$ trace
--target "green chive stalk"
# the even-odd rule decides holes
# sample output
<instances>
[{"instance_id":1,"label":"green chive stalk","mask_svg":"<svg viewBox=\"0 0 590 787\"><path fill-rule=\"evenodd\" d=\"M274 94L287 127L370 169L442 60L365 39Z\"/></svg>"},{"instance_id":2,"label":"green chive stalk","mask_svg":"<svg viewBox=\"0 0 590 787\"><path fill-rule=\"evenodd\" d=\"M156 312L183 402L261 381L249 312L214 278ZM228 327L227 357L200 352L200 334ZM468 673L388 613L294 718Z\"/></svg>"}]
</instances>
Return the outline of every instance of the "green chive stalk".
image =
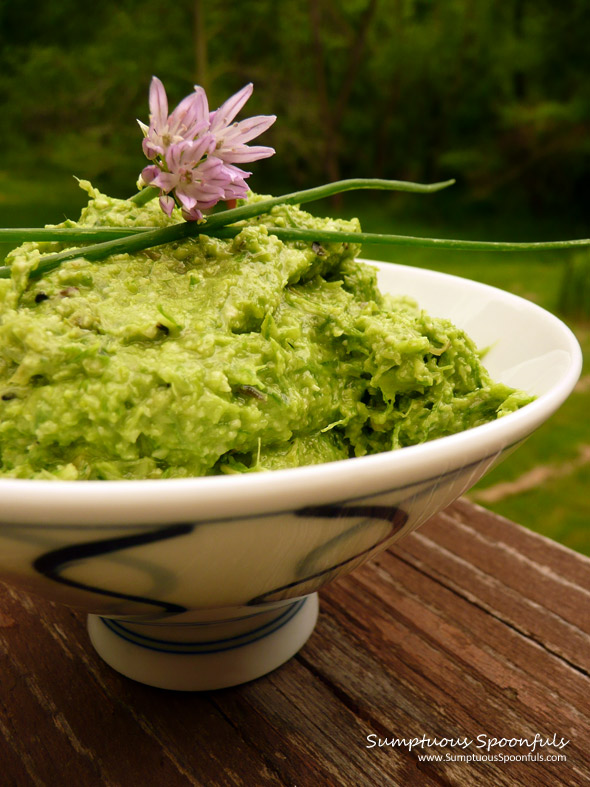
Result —
<instances>
[{"instance_id":1,"label":"green chive stalk","mask_svg":"<svg viewBox=\"0 0 590 787\"><path fill-rule=\"evenodd\" d=\"M184 222L91 245L81 248L67 250L41 258L38 267L29 274L30 278L38 278L58 267L64 262L79 257L83 257L88 260L99 260L115 254L132 254L154 246L177 241L196 235L204 231L211 231L230 224L266 213L276 205L304 203L321 199L350 190L367 189L376 189L422 193L433 193L454 184L454 180L431 184L420 184L403 181L375 179L350 179L335 182L226 210L207 217L204 221ZM10 278L10 266L0 267L0 278Z\"/></svg>"},{"instance_id":2,"label":"green chive stalk","mask_svg":"<svg viewBox=\"0 0 590 787\"><path fill-rule=\"evenodd\" d=\"M184 222L163 228L121 228L103 227L81 228L31 228L0 230L0 240L21 241L25 240L85 242L94 241L92 245L44 256L36 269L30 272L30 278L38 278L68 260L81 257L91 260L99 260L113 254L132 253L151 247L201 234L224 238L234 238L244 227L227 225L268 212L274 205L302 203L324 198L347 190L373 188L431 193L451 185L454 181L426 185L397 181L366 179L354 179L334 183L265 200L214 214L202 222ZM539 251L590 247L590 239L583 239L543 242L489 242L453 239L440 239L377 233L349 232L267 226L268 231L282 240L291 241L336 243L341 242L364 243L475 251ZM9 278L11 273L9 265L0 268L0 278ZM137 197L149 189L144 189Z\"/></svg>"},{"instance_id":3,"label":"green chive stalk","mask_svg":"<svg viewBox=\"0 0 590 787\"><path fill-rule=\"evenodd\" d=\"M280 240L335 243L342 242L364 243L380 245L414 246L419 247L475 251L500 251L504 252L525 251L540 251L562 249L570 249L590 246L590 239L581 239L545 242L491 242L454 239L440 239L377 233L351 232L275 227L267 225L269 233L277 236ZM224 227L208 234L221 238L231 238L237 235L244 227Z\"/></svg>"},{"instance_id":4,"label":"green chive stalk","mask_svg":"<svg viewBox=\"0 0 590 787\"><path fill-rule=\"evenodd\" d=\"M349 242L382 245L414 246L419 247L474 251L492 251L499 252L555 250L581 248L590 246L590 239L581 239L541 242L492 242L455 239L438 239L404 235L278 227L269 224L265 225L269 233L284 241L323 242L330 243ZM91 240L101 242L153 232L151 227L129 228L97 227L89 228L30 228L0 229L0 241L62 241L85 242ZM217 229L211 229L201 224L199 234L209 235L223 239L234 238L243 230L244 226L223 226ZM86 250L82 248L76 251L76 256L86 256Z\"/></svg>"},{"instance_id":5,"label":"green chive stalk","mask_svg":"<svg viewBox=\"0 0 590 787\"><path fill-rule=\"evenodd\" d=\"M19 243L30 241L50 242L54 241L63 242L101 242L118 238L127 237L134 234L140 234L154 229L150 227L99 227L54 227L32 228L0 228L0 242L15 242Z\"/></svg>"},{"instance_id":6,"label":"green chive stalk","mask_svg":"<svg viewBox=\"0 0 590 787\"><path fill-rule=\"evenodd\" d=\"M145 204L150 201L158 195L159 191L156 187L151 186L147 186L128 199L137 205L141 206Z\"/></svg>"}]
</instances>

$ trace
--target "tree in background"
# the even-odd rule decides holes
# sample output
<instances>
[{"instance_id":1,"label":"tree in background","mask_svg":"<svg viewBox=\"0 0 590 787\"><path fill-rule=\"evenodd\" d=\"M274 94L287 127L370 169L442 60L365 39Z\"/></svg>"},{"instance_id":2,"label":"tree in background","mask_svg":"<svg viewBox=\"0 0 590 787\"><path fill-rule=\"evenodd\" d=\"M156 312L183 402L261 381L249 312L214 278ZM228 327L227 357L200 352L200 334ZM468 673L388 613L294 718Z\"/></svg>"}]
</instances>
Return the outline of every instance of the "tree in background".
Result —
<instances>
[{"instance_id":1,"label":"tree in background","mask_svg":"<svg viewBox=\"0 0 590 787\"><path fill-rule=\"evenodd\" d=\"M587 193L590 177L590 47L590 18L585 0L572 0L565 8L547 0L360 0L256 0L245 3L182 0L165 5L155 0L123 0L84 5L72 0L50 3L33 0L26 4L0 0L0 127L4 148L4 169L27 170L33 178L40 166L89 178L120 193L128 191L142 163L135 117L146 119L148 82L154 72L164 80L174 102L190 91L193 81L205 83L213 106L250 80L256 84L251 104L252 113L277 113L279 120L264 142L276 146L279 155L264 166L265 186L277 188L314 183L343 176L362 175L431 180L454 175L462 179L471 200L494 200L510 191L513 200L537 210L575 210Z\"/></svg>"}]
</instances>

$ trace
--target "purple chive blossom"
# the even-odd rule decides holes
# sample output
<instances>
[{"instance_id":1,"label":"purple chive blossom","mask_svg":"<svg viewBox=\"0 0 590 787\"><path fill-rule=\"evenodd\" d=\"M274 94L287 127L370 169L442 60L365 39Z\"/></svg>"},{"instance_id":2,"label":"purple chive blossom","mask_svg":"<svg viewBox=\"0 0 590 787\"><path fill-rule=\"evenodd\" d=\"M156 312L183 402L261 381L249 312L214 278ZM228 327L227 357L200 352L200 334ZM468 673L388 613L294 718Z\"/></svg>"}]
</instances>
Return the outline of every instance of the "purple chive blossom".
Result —
<instances>
[{"instance_id":1,"label":"purple chive blossom","mask_svg":"<svg viewBox=\"0 0 590 787\"><path fill-rule=\"evenodd\" d=\"M210 113L210 122L209 131L216 137L215 155L228 163L243 163L257 160L271 156L275 152L273 148L262 146L249 146L245 144L267 130L276 121L276 116L256 116L237 122L231 122L252 94L253 84L249 83L214 112Z\"/></svg>"},{"instance_id":2,"label":"purple chive blossom","mask_svg":"<svg viewBox=\"0 0 590 787\"><path fill-rule=\"evenodd\" d=\"M149 96L150 122L149 127L138 121L145 137L142 144L143 150L147 158L152 160L165 154L170 145L185 140L192 140L209 127L209 114L207 98L203 87L195 86L194 92L183 99L173 112L168 117L168 103L166 94L163 84L157 77L152 77Z\"/></svg>"},{"instance_id":3,"label":"purple chive blossom","mask_svg":"<svg viewBox=\"0 0 590 787\"><path fill-rule=\"evenodd\" d=\"M195 165L192 147L193 143L187 141L174 144L168 149L166 161L169 171L163 171L156 165L147 166L142 173L143 182L157 187L161 190L160 205L163 211L170 216L176 203L180 206L185 220L198 220L202 218L201 210L214 206L218 201L246 197L248 188L242 176L242 171L227 165L220 159L214 156L208 156ZM167 195L174 190L175 199Z\"/></svg>"},{"instance_id":4,"label":"purple chive blossom","mask_svg":"<svg viewBox=\"0 0 590 787\"><path fill-rule=\"evenodd\" d=\"M205 90L195 85L195 92L183 99L169 117L166 92L160 80L153 76L149 95L150 126L140 123L144 136L142 147L147 158L155 162L145 167L141 174L144 184L160 188L160 206L167 215L171 215L175 205L179 205L186 220L198 220L202 218L202 210L210 208L222 199L227 201L246 197L248 190L246 180L251 174L234 165L268 157L275 152L273 148L245 144L269 128L275 120L276 116L258 116L237 122L232 122L252 94L253 86L248 84L229 99L215 112L209 112Z\"/></svg>"}]
</instances>

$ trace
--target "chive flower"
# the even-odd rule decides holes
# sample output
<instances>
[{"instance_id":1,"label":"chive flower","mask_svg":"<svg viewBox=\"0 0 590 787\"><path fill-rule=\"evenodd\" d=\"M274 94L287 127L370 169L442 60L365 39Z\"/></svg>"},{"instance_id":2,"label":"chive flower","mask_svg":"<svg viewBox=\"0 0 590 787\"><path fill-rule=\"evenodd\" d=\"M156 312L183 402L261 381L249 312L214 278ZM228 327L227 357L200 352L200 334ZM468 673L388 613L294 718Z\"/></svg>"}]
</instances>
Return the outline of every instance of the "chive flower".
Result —
<instances>
[{"instance_id":1,"label":"chive flower","mask_svg":"<svg viewBox=\"0 0 590 787\"><path fill-rule=\"evenodd\" d=\"M221 200L227 201L245 197L248 191L246 179L252 174L235 165L268 157L276 152L270 147L246 144L269 128L276 121L276 116L256 116L234 123L235 118L252 94L253 88L251 83L244 87L213 112L209 111L206 93L202 87L195 86L194 92L183 99L169 116L168 101L163 82L153 76L149 92L150 126L138 121L144 135L142 146L145 155L152 163L142 170L140 178L143 185L157 187L160 192L160 206L167 215L171 215L175 205L179 206L185 219L191 221L203 219L202 211L212 207Z\"/></svg>"}]
</instances>

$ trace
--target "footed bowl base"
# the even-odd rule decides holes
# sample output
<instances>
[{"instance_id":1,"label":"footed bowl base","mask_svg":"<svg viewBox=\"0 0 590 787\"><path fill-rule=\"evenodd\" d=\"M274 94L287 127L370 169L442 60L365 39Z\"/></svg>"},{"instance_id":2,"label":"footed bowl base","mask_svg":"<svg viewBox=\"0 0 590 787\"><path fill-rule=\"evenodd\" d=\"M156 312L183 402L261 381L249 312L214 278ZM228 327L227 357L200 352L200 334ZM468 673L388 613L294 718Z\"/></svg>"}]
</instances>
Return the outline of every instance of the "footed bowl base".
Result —
<instances>
[{"instance_id":1,"label":"footed bowl base","mask_svg":"<svg viewBox=\"0 0 590 787\"><path fill-rule=\"evenodd\" d=\"M201 691L219 689L247 682L271 672L292 657L304 644L314 629L318 614L318 596L314 593L273 611L269 613L256 614L233 621L222 621L204 624L148 624L105 618L95 615L88 615L88 629L91 641L99 655L113 668L127 677L154 687L185 691Z\"/></svg>"}]
</instances>

